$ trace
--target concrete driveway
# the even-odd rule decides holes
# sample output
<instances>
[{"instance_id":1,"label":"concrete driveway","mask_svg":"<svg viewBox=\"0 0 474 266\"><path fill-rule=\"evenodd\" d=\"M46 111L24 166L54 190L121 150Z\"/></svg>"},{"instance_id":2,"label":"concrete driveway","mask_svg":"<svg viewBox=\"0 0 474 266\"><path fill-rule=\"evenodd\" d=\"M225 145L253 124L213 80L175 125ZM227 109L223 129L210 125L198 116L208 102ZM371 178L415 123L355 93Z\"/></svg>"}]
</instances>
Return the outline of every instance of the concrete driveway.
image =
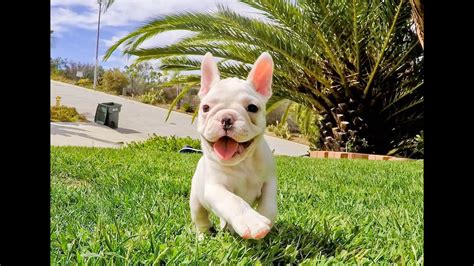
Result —
<instances>
[{"instance_id":1,"label":"concrete driveway","mask_svg":"<svg viewBox=\"0 0 474 266\"><path fill-rule=\"evenodd\" d=\"M83 114L92 123L55 123L51 122L51 145L60 146L84 146L107 147L119 147L124 143L132 141L138 141L147 139L151 134L155 134L165 136L171 136L199 138L196 128L196 123L191 124L192 117L186 114L176 112L172 112L169 120L165 123L167 109L146 104L120 97L64 83L51 80L51 105L54 105L56 101L56 96L61 96L61 104L68 106L75 107L79 113ZM113 102L121 104L122 108L119 117L119 125L117 129L112 129L106 126L100 125L93 122L97 104L103 102ZM265 137L272 150L274 149L276 154L282 155L297 156L306 154L309 149L308 146L266 135Z\"/></svg>"}]
</instances>

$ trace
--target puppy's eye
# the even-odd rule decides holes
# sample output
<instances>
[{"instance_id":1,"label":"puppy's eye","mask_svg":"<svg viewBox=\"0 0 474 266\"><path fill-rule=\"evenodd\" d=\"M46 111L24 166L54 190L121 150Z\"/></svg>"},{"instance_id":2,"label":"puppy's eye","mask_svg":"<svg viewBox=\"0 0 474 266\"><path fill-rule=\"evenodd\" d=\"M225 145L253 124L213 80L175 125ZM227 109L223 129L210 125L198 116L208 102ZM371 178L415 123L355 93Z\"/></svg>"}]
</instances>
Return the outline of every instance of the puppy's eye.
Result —
<instances>
[{"instance_id":1,"label":"puppy's eye","mask_svg":"<svg viewBox=\"0 0 474 266\"><path fill-rule=\"evenodd\" d=\"M258 111L258 107L256 105L252 104L250 104L249 106L248 104L247 111L249 112L256 113Z\"/></svg>"},{"instance_id":2,"label":"puppy's eye","mask_svg":"<svg viewBox=\"0 0 474 266\"><path fill-rule=\"evenodd\" d=\"M208 112L210 108L209 105L206 104L202 106L202 109L204 113Z\"/></svg>"}]
</instances>

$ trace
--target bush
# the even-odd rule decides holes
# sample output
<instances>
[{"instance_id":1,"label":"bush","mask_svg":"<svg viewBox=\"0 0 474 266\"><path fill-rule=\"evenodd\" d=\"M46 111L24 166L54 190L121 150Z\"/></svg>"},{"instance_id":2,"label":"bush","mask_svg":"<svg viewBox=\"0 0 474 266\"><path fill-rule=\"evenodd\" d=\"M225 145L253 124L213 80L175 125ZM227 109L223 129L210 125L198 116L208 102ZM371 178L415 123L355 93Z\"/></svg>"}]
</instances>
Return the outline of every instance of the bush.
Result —
<instances>
[{"instance_id":1,"label":"bush","mask_svg":"<svg viewBox=\"0 0 474 266\"><path fill-rule=\"evenodd\" d=\"M199 92L200 88L192 88L188 91L188 95L193 96L197 96Z\"/></svg>"},{"instance_id":2,"label":"bush","mask_svg":"<svg viewBox=\"0 0 474 266\"><path fill-rule=\"evenodd\" d=\"M185 102L182 106L182 110L186 112L194 112L195 109L194 108L189 102Z\"/></svg>"},{"instance_id":3,"label":"bush","mask_svg":"<svg viewBox=\"0 0 474 266\"><path fill-rule=\"evenodd\" d=\"M271 132L275 133L278 137L281 137L288 140L291 138L291 133L288 127L288 123L284 123L280 124L278 120L276 123L276 125L272 125L268 126L268 130Z\"/></svg>"},{"instance_id":4,"label":"bush","mask_svg":"<svg viewBox=\"0 0 474 266\"><path fill-rule=\"evenodd\" d=\"M56 74L52 73L50 77L53 81L54 80L62 82L71 84L75 84L75 82L74 81L67 78L61 74Z\"/></svg>"},{"instance_id":5,"label":"bush","mask_svg":"<svg viewBox=\"0 0 474 266\"><path fill-rule=\"evenodd\" d=\"M76 83L76 85L86 87L91 87L93 84L92 80L91 80L87 78L81 78L83 79L79 79Z\"/></svg>"},{"instance_id":6,"label":"bush","mask_svg":"<svg viewBox=\"0 0 474 266\"><path fill-rule=\"evenodd\" d=\"M151 104L161 103L165 103L166 101L164 94L164 91L161 89L151 89L139 97L140 101L144 103Z\"/></svg>"},{"instance_id":7,"label":"bush","mask_svg":"<svg viewBox=\"0 0 474 266\"><path fill-rule=\"evenodd\" d=\"M200 141L189 137L184 138L180 138L173 136L167 137L155 135L154 133L152 137L144 141L138 142L132 142L123 147L126 149L136 149L149 148L153 150L164 151L172 151L176 152L186 146L189 146L196 149L200 149Z\"/></svg>"},{"instance_id":8,"label":"bush","mask_svg":"<svg viewBox=\"0 0 474 266\"><path fill-rule=\"evenodd\" d=\"M104 89L108 91L112 91L120 95L122 94L123 88L125 88L129 83L127 76L118 69L112 69L114 70L109 70L105 72L102 78L102 83L104 87Z\"/></svg>"},{"instance_id":9,"label":"bush","mask_svg":"<svg viewBox=\"0 0 474 266\"><path fill-rule=\"evenodd\" d=\"M398 145L399 147L388 152L387 155L395 155L403 157L413 158L416 159L420 159L424 158L424 133L422 129L416 136L407 140L401 141Z\"/></svg>"},{"instance_id":10,"label":"bush","mask_svg":"<svg viewBox=\"0 0 474 266\"><path fill-rule=\"evenodd\" d=\"M165 98L166 102L167 103L171 103L177 96L177 89L173 87L165 87L167 88L163 88Z\"/></svg>"},{"instance_id":11,"label":"bush","mask_svg":"<svg viewBox=\"0 0 474 266\"><path fill-rule=\"evenodd\" d=\"M352 137L350 137L348 141L347 141L343 151L348 152L360 152L360 148L358 147L366 148L368 145L368 143L366 139L364 138L360 139L356 139Z\"/></svg>"},{"instance_id":12,"label":"bush","mask_svg":"<svg viewBox=\"0 0 474 266\"><path fill-rule=\"evenodd\" d=\"M421 134L417 134L414 139L415 147L413 153L416 154L420 154L422 159L424 155L424 134L423 130L419 133Z\"/></svg>"},{"instance_id":13,"label":"bush","mask_svg":"<svg viewBox=\"0 0 474 266\"><path fill-rule=\"evenodd\" d=\"M60 58L51 59L51 75L60 75L69 80L78 80L77 73L80 70L83 74L83 78L86 78L90 80L94 80L94 76L95 64L76 62L71 60ZM105 70L100 66L98 66L97 71L98 77L102 76Z\"/></svg>"},{"instance_id":14,"label":"bush","mask_svg":"<svg viewBox=\"0 0 474 266\"><path fill-rule=\"evenodd\" d=\"M61 106L59 107L54 106L51 106L51 121L54 122L84 122L88 120L82 115L80 115L74 107Z\"/></svg>"},{"instance_id":15,"label":"bush","mask_svg":"<svg viewBox=\"0 0 474 266\"><path fill-rule=\"evenodd\" d=\"M310 144L310 149L315 150L320 149L320 136L319 129L317 125L317 122L320 118L314 111L309 108L303 108L298 113L295 118L298 124L299 130L302 135Z\"/></svg>"}]
</instances>

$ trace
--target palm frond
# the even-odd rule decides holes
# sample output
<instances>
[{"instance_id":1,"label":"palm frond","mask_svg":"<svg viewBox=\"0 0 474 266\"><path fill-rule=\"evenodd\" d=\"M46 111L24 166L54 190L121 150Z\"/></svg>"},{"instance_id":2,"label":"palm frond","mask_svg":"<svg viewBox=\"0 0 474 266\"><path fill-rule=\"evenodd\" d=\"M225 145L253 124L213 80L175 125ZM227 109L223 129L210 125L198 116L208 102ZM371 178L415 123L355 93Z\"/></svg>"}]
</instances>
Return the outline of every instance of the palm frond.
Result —
<instances>
[{"instance_id":1,"label":"palm frond","mask_svg":"<svg viewBox=\"0 0 474 266\"><path fill-rule=\"evenodd\" d=\"M368 92L372 83L374 77L378 70L379 65L384 55L394 29L395 29L395 25L397 22L398 17L400 13L401 8L404 1L405 0L400 0L395 16L394 16L392 24L386 36L380 52L374 67L370 75L366 86L364 90L364 94L365 96Z\"/></svg>"}]
</instances>

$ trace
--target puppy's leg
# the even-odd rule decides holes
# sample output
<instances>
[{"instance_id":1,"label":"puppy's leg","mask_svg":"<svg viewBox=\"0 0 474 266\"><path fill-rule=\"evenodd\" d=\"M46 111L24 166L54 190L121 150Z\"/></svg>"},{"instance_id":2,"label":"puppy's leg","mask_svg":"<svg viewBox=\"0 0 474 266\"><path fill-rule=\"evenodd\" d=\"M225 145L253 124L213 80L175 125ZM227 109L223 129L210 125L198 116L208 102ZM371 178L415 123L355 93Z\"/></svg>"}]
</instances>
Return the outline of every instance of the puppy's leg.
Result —
<instances>
[{"instance_id":1,"label":"puppy's leg","mask_svg":"<svg viewBox=\"0 0 474 266\"><path fill-rule=\"evenodd\" d=\"M220 218L220 228L221 230L226 228L227 224L227 222L222 218Z\"/></svg>"},{"instance_id":2,"label":"puppy's leg","mask_svg":"<svg viewBox=\"0 0 474 266\"><path fill-rule=\"evenodd\" d=\"M271 221L257 212L246 202L241 198L230 192L222 185L214 184L206 186L204 196L206 201L210 206L216 215L228 222L237 233L242 237L246 239L250 238L257 239L261 239L270 231Z\"/></svg>"},{"instance_id":3,"label":"puppy's leg","mask_svg":"<svg viewBox=\"0 0 474 266\"><path fill-rule=\"evenodd\" d=\"M223 218L220 218L220 226L221 230L226 229L227 229L232 233L236 232L235 231L230 224L226 222Z\"/></svg>"},{"instance_id":4,"label":"puppy's leg","mask_svg":"<svg viewBox=\"0 0 474 266\"><path fill-rule=\"evenodd\" d=\"M276 219L277 213L277 181L275 177L265 182L262 188L262 193L257 203L258 203L257 210L260 214L264 216L270 220L272 225L273 225Z\"/></svg>"},{"instance_id":5,"label":"puppy's leg","mask_svg":"<svg viewBox=\"0 0 474 266\"><path fill-rule=\"evenodd\" d=\"M190 195L190 203L191 217L199 233L204 233L208 232L212 225L210 220L209 217L209 213L202 205L199 201L199 200L195 192L192 187Z\"/></svg>"}]
</instances>

